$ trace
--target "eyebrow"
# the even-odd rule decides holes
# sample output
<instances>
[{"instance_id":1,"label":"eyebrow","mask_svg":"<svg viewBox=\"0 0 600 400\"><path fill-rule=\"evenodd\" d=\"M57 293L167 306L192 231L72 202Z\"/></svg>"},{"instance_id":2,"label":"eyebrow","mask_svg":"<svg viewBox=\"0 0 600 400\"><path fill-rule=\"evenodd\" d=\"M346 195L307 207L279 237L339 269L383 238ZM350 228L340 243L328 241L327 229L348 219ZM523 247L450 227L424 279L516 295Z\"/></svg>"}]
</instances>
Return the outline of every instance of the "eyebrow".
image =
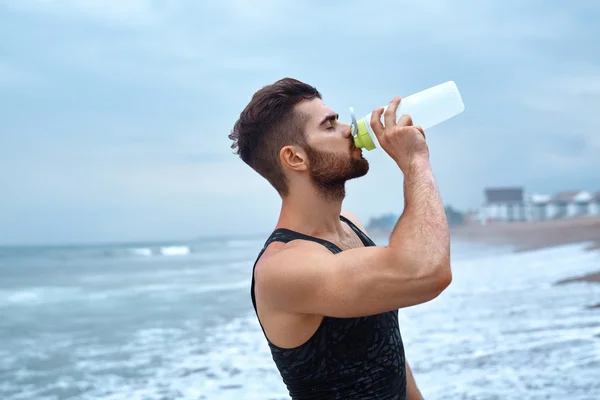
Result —
<instances>
[{"instance_id":1,"label":"eyebrow","mask_svg":"<svg viewBox=\"0 0 600 400\"><path fill-rule=\"evenodd\" d=\"M320 122L319 127L328 121L335 121L339 119L339 114L331 114L329 115L328 115Z\"/></svg>"}]
</instances>

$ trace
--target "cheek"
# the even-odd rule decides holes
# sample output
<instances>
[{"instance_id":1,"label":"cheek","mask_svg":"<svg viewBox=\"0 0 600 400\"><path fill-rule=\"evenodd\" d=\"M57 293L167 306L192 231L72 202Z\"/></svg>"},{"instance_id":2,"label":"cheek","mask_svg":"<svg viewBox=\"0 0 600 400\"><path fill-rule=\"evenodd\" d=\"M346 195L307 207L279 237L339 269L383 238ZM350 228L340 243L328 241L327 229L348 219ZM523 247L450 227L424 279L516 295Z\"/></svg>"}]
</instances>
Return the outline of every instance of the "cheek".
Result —
<instances>
[{"instance_id":1,"label":"cheek","mask_svg":"<svg viewBox=\"0 0 600 400\"><path fill-rule=\"evenodd\" d=\"M343 137L343 135L338 131L323 131L318 134L313 134L309 137L307 142L311 147L323 150L336 151L345 148L349 148L349 139Z\"/></svg>"}]
</instances>

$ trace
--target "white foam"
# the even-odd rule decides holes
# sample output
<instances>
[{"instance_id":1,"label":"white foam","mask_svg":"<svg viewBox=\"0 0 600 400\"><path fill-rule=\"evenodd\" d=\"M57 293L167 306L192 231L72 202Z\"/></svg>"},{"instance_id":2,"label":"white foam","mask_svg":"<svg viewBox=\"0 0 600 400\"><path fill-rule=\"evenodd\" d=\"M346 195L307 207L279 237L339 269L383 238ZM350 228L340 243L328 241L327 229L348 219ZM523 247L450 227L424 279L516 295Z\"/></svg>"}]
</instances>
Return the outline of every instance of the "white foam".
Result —
<instances>
[{"instance_id":1,"label":"white foam","mask_svg":"<svg viewBox=\"0 0 600 400\"><path fill-rule=\"evenodd\" d=\"M600 254L583 251L584 245L572 245L526 253L511 254L478 252L475 257L459 256L453 264L453 283L443 294L429 303L401 310L400 321L407 357L424 397L441 399L510 397L527 399L564 398L582 400L599 388L597 373L600 360L600 315L593 310L585 310L586 305L599 302L600 285L581 284L553 286L557 280L596 271L600 264ZM213 399L289 399L254 313L252 312L226 324L214 326L204 335L198 331L198 321L168 321L170 328L160 328L164 321L152 321L153 328L141 329L126 341L108 345L100 342L62 343L51 338L33 341L25 347L32 353L43 349L46 355L54 345L69 351L78 381L58 377L50 387L28 387L17 382L7 385L0 384L0 393L16 387L21 391L17 396L5 396L6 400L41 398L46 389L78 386L85 391L81 398L106 400ZM158 283L127 288L128 292L185 293L240 290L240 296L248 297L249 280L221 282L181 285ZM51 297L49 291L36 289L0 293L0 299L12 298L22 302L38 301L33 299ZM19 358L13 355L1 364L7 371L19 368ZM54 296L67 296L67 292L54 292ZM110 295L126 295L120 289ZM20 376L28 376L29 371L19 371ZM79 291L71 296L83 296Z\"/></svg>"},{"instance_id":2,"label":"white foam","mask_svg":"<svg viewBox=\"0 0 600 400\"><path fill-rule=\"evenodd\" d=\"M426 398L460 398L465 395L486 398L507 393L515 393L518 398L555 398L586 399L585 395L571 384L561 384L566 376L573 376L575 367L578 380L589 386L594 365L600 365L600 344L596 337L600 328L600 316L584 308L600 296L600 286L591 284L555 286L554 282L567 277L597 271L600 264L600 257L598 253L584 251L585 243L523 253L496 254L492 256L480 255L473 259L465 258L453 264L453 283L439 298L431 302L401 311L401 327L409 360ZM532 396L531 387L544 387L539 392L539 397Z\"/></svg>"},{"instance_id":3,"label":"white foam","mask_svg":"<svg viewBox=\"0 0 600 400\"><path fill-rule=\"evenodd\" d=\"M231 240L227 241L227 246L231 248L258 248L260 249L264 244L265 240L259 240L253 239L255 240Z\"/></svg>"},{"instance_id":4,"label":"white foam","mask_svg":"<svg viewBox=\"0 0 600 400\"><path fill-rule=\"evenodd\" d=\"M38 303L40 300L41 294L40 290L32 289L24 289L26 290L9 291L5 290L0 292L0 307L4 303Z\"/></svg>"},{"instance_id":5,"label":"white foam","mask_svg":"<svg viewBox=\"0 0 600 400\"><path fill-rule=\"evenodd\" d=\"M67 288L37 287L14 290L0 290L0 309L18 306L29 306L50 305L67 302L83 302L87 301L96 302L102 300L140 295L144 295L179 296L183 294L192 294L249 290L250 281L244 280L224 283L200 284L192 280L185 283L153 283L129 286L123 288L103 290L87 290L77 287Z\"/></svg>"},{"instance_id":6,"label":"white foam","mask_svg":"<svg viewBox=\"0 0 600 400\"><path fill-rule=\"evenodd\" d=\"M170 399L251 399L289 399L287 392L270 358L270 354L258 325L251 315L214 329L206 342L199 341L186 327L193 326L196 322L192 321L178 328L153 328L140 330L127 344L114 347L74 346L71 356L75 360L74 367L85 376L88 389L82 398L90 399L117 400L145 399L149 400ZM110 373L116 369L136 371L137 380ZM129 353L133 358L122 358Z\"/></svg>"},{"instance_id":7,"label":"white foam","mask_svg":"<svg viewBox=\"0 0 600 400\"><path fill-rule=\"evenodd\" d=\"M132 254L140 256L144 256L148 257L153 255L152 250L151 248L134 248L130 249L130 251Z\"/></svg>"},{"instance_id":8,"label":"white foam","mask_svg":"<svg viewBox=\"0 0 600 400\"><path fill-rule=\"evenodd\" d=\"M190 254L191 250L188 246L166 246L159 249L160 253L164 256L177 256L186 255Z\"/></svg>"},{"instance_id":9,"label":"white foam","mask_svg":"<svg viewBox=\"0 0 600 400\"><path fill-rule=\"evenodd\" d=\"M48 287L30 287L32 288L27 288L12 290L0 290L0 307L8 307L18 305L33 305L58 302L72 299L75 296L79 295L82 291L78 288Z\"/></svg>"},{"instance_id":10,"label":"white foam","mask_svg":"<svg viewBox=\"0 0 600 400\"><path fill-rule=\"evenodd\" d=\"M246 280L235 282L228 283L199 286L192 290L197 293L206 293L215 292L230 291L234 291L244 289L248 289L248 291L250 287L250 283L246 278Z\"/></svg>"}]
</instances>

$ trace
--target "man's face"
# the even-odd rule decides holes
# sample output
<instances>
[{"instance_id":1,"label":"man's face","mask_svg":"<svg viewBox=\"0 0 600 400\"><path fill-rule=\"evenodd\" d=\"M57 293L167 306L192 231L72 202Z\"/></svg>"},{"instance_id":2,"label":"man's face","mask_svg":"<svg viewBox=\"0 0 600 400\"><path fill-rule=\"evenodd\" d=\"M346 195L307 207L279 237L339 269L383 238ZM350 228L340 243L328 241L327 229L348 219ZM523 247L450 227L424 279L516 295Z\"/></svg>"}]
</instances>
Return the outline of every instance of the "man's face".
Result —
<instances>
[{"instance_id":1,"label":"man's face","mask_svg":"<svg viewBox=\"0 0 600 400\"><path fill-rule=\"evenodd\" d=\"M344 190L344 183L348 180L363 176L369 171L369 163L362 155L362 150L355 147L349 125L338 121L338 116L319 99L300 103L298 110L308 116L305 131L307 142L306 151L310 167L310 177L318 190L326 193L329 198L343 196Z\"/></svg>"}]
</instances>

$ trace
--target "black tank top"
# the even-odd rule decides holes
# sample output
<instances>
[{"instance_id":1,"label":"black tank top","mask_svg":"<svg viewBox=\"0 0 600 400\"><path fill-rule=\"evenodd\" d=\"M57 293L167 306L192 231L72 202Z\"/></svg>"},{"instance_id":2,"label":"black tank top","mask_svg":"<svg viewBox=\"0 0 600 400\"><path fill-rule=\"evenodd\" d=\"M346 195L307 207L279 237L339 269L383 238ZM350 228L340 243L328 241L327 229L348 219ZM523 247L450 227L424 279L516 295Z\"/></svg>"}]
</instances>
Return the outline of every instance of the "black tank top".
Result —
<instances>
[{"instance_id":1,"label":"black tank top","mask_svg":"<svg viewBox=\"0 0 600 400\"><path fill-rule=\"evenodd\" d=\"M273 344L267 339L273 359L293 400L317 399L376 400L405 400L406 394L405 355L398 322L398 310L357 318L342 318L324 317L319 327L309 340L296 348L288 349L281 348ZM282 228L274 231L267 240L253 267L271 242L287 242L298 239L314 241L321 244L335 254L342 251L339 247L328 241ZM340 216L359 237L365 246L375 246L375 243L349 220ZM254 289L254 267L250 294L258 318Z\"/></svg>"}]
</instances>

